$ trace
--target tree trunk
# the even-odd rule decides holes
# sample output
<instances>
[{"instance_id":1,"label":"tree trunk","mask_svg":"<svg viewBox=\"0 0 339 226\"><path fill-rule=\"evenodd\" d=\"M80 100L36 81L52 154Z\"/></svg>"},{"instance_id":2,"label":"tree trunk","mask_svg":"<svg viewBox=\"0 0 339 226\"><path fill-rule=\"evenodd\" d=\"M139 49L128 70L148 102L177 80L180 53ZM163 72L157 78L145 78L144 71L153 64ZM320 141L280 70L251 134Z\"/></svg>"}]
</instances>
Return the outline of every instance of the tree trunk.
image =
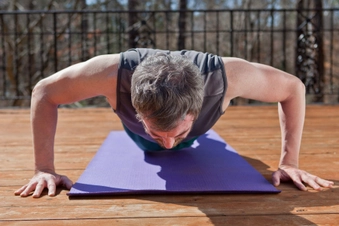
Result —
<instances>
[{"instance_id":1,"label":"tree trunk","mask_svg":"<svg viewBox=\"0 0 339 226\"><path fill-rule=\"evenodd\" d=\"M138 17L136 12L134 11L137 10L140 2L137 0L128 0L129 22L128 20L129 26L129 47L131 48L135 48L137 47L137 43L136 40L138 36L138 30L134 28L136 26L134 26L138 21Z\"/></svg>"},{"instance_id":2,"label":"tree trunk","mask_svg":"<svg viewBox=\"0 0 339 226\"><path fill-rule=\"evenodd\" d=\"M82 33L81 42L82 53L81 56L82 61L88 60L89 56L87 45L87 41L88 25L88 20L87 13L82 13L81 16L81 29ZM81 10L83 10L87 9L87 5L86 0L81 0L80 3Z\"/></svg>"},{"instance_id":3,"label":"tree trunk","mask_svg":"<svg viewBox=\"0 0 339 226\"><path fill-rule=\"evenodd\" d=\"M296 75L302 80L306 87L306 92L309 94L314 94L311 102L323 102L324 96L324 64L323 41L323 29L322 0L316 0L308 1L300 0L297 4L298 13L297 18L297 37L296 60ZM314 10L307 10L309 9L316 9Z\"/></svg>"},{"instance_id":4,"label":"tree trunk","mask_svg":"<svg viewBox=\"0 0 339 226\"><path fill-rule=\"evenodd\" d=\"M187 4L187 0L180 0L179 7L180 12L179 13L178 28L179 28L178 45L177 43L178 50L180 50L185 49L186 31L186 16Z\"/></svg>"}]
</instances>

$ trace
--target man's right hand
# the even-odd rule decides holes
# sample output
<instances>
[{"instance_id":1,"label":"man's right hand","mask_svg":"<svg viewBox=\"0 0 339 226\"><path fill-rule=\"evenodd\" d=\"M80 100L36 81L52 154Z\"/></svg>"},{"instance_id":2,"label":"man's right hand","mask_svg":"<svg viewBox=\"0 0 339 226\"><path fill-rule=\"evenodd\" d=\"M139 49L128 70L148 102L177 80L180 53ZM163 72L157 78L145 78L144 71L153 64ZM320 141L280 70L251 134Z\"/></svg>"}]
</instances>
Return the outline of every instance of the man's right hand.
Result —
<instances>
[{"instance_id":1,"label":"man's right hand","mask_svg":"<svg viewBox=\"0 0 339 226\"><path fill-rule=\"evenodd\" d=\"M28 184L25 185L13 193L16 195L20 195L21 197L25 197L29 196L33 191L32 197L36 198L40 197L41 194L45 187L46 188L48 189L48 195L51 196L55 196L57 186L62 186L68 189L68 190L72 188L73 183L67 176L61 175L54 173L50 173L39 171L33 177Z\"/></svg>"}]
</instances>

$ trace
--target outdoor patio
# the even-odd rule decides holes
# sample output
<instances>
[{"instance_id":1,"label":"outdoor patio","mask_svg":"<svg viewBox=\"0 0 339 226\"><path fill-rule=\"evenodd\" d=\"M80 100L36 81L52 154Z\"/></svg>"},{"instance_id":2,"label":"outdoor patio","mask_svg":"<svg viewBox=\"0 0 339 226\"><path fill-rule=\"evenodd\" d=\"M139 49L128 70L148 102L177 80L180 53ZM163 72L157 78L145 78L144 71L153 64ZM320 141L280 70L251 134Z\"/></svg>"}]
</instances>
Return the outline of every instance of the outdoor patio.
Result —
<instances>
[{"instance_id":1,"label":"outdoor patio","mask_svg":"<svg viewBox=\"0 0 339 226\"><path fill-rule=\"evenodd\" d=\"M33 174L33 154L31 138L29 109L0 109L0 187L1 191L0 202L0 225L146 225L283 225L337 225L339 221L339 151L339 106L308 105L300 158L300 167L318 176L335 181L335 187L318 192L312 190L305 192L300 191L290 182L277 187L283 191L279 194L239 194L181 195L143 195L91 198L68 198L66 190L59 189L56 197L48 197L46 191L41 198L37 199L31 197L23 198L14 195L14 191L27 182ZM280 154L280 132L276 106L235 106L229 108L224 116L213 128L253 166L269 180L278 163ZM67 175L74 183L83 171L111 130L122 130L121 124L117 116L108 108L87 108L83 109L60 109L55 151L56 172Z\"/></svg>"}]
</instances>

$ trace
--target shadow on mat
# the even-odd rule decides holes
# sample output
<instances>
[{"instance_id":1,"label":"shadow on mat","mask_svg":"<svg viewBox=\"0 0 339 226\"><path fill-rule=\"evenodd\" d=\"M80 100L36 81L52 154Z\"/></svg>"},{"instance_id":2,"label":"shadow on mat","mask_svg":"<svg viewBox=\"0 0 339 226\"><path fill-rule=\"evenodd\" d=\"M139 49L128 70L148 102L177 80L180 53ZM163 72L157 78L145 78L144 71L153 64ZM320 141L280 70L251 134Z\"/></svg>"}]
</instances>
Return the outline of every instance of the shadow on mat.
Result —
<instances>
[{"instance_id":1,"label":"shadow on mat","mask_svg":"<svg viewBox=\"0 0 339 226\"><path fill-rule=\"evenodd\" d=\"M339 189L335 188L320 192L304 192L300 191L291 183L284 183L279 188L283 190L283 194L231 194L204 194L198 193L185 195L181 194L171 195L157 194L157 192L150 192L153 194L133 194L129 191L123 196L107 196L102 191L100 196L90 196L70 197L70 199L130 199L135 199L186 206L192 206L198 208L203 214L209 218L210 224L217 225L235 224L248 225L264 225L268 222L272 225L315 225L313 222L294 214L301 214L309 208L338 205L337 194ZM169 155L175 155L179 156L178 160L183 164L194 164L196 169L192 171L193 174L211 164L217 166L223 162L219 159L210 160L209 158L203 158L195 161L192 157L195 151L182 153L178 152L150 153L145 153L145 161L153 165L159 165L161 169L158 174L166 183L166 189L175 189L178 183L189 183L186 181L177 181L175 180L180 172L180 168L176 171L168 170L177 167L177 164L173 165L169 165L166 161L159 161L159 158L164 158ZM272 172L268 170L269 166L258 160L246 157L242 157L248 162L268 179L269 179ZM124 189L84 184L78 184L78 186L88 190L96 190L109 189L106 191L123 191ZM198 143L206 148L212 147L207 143L200 142ZM222 145L225 149L225 144L216 141L213 145ZM334 182L338 185L338 180ZM231 207L228 203L232 203ZM321 214L317 215L321 218Z\"/></svg>"},{"instance_id":2,"label":"shadow on mat","mask_svg":"<svg viewBox=\"0 0 339 226\"><path fill-rule=\"evenodd\" d=\"M129 183L120 185L113 180L125 180L123 177L117 178L111 178L107 177L106 181L111 180L114 182L104 183L93 179L89 185L80 180L73 185L73 189L81 192L71 192L70 196L81 195L101 195L103 194L120 195L116 193L143 194L156 194L183 193L187 194L200 193L278 193L279 191L266 180L232 148L224 142L219 141L209 137L205 134L199 138L194 147L188 148L181 151L140 152L141 155L135 156L136 160L133 166L127 164L127 168L132 167L132 171L124 171L124 173L133 173L135 177L134 181L130 179L126 179ZM149 177L144 174L137 174L139 165L141 172L148 172ZM119 167L111 169L119 173ZM135 187L133 183L138 184L140 188ZM147 183L142 180L138 177L144 178ZM105 163L101 162L103 164L108 164L109 159ZM138 165L139 162L144 164Z\"/></svg>"},{"instance_id":3,"label":"shadow on mat","mask_svg":"<svg viewBox=\"0 0 339 226\"><path fill-rule=\"evenodd\" d=\"M166 191L182 191L186 189L190 192L199 192L203 193L207 192L238 193L278 193L279 191L270 184L247 162L233 149L226 143L214 139L210 139L206 133L198 139L198 144L196 148L191 148L184 151L169 151L157 153L150 152L146 152L144 158L145 162L156 166L160 166L161 170L156 174L166 182L165 187Z\"/></svg>"}]
</instances>

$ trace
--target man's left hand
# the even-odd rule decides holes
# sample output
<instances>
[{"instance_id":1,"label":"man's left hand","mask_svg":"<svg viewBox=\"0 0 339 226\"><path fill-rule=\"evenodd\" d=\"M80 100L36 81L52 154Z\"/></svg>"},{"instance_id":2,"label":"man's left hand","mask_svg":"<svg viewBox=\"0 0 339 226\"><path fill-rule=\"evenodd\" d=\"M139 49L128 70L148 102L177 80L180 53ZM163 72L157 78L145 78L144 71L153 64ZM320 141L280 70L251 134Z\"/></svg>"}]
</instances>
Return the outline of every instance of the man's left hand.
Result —
<instances>
[{"instance_id":1,"label":"man's left hand","mask_svg":"<svg viewBox=\"0 0 339 226\"><path fill-rule=\"evenodd\" d=\"M294 183L300 190L307 191L307 187L304 185L306 184L316 190L322 190L322 188L331 188L334 184L334 182L322 179L305 171L299 169L291 166L280 166L278 170L272 174L272 181L274 186L279 186L280 182L292 180Z\"/></svg>"}]
</instances>

